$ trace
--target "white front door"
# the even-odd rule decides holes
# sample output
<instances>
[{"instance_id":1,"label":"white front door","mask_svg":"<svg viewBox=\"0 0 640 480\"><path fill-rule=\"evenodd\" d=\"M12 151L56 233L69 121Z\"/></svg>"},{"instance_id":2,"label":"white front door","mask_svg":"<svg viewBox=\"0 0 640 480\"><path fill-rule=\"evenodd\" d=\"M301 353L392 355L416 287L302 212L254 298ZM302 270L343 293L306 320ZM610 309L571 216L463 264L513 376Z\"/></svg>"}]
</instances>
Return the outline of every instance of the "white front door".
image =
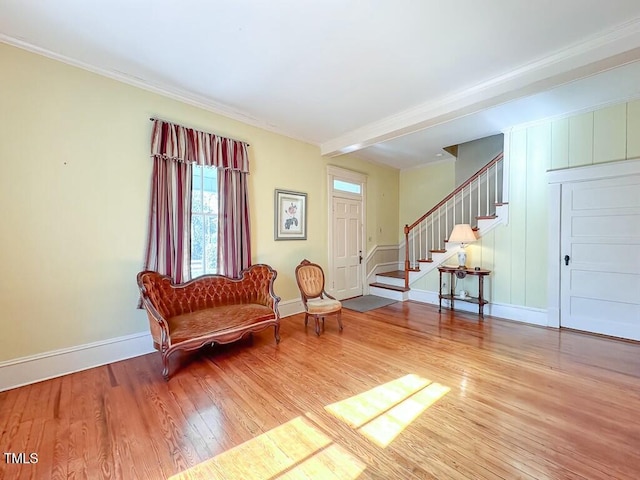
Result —
<instances>
[{"instance_id":1,"label":"white front door","mask_svg":"<svg viewBox=\"0 0 640 480\"><path fill-rule=\"evenodd\" d=\"M561 237L561 326L612 336L640 340L640 175L562 184Z\"/></svg>"},{"instance_id":2,"label":"white front door","mask_svg":"<svg viewBox=\"0 0 640 480\"><path fill-rule=\"evenodd\" d=\"M332 228L333 234L333 267L330 290L336 298L343 299L363 295L362 270L362 199L334 197L333 202Z\"/></svg>"}]
</instances>

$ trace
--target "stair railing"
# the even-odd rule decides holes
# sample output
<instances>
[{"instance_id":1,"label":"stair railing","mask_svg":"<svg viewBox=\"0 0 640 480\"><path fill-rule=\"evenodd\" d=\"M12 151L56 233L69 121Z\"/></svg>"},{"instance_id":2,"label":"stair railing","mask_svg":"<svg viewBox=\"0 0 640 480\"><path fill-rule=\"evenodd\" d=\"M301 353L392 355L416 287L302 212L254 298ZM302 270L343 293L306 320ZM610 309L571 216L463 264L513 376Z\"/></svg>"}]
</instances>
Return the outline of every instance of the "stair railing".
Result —
<instances>
[{"instance_id":1,"label":"stair railing","mask_svg":"<svg viewBox=\"0 0 640 480\"><path fill-rule=\"evenodd\" d=\"M455 224L466 223L476 227L478 219L495 217L496 206L501 204L502 200L503 154L501 153L493 159L431 209L412 224L404 226L405 242L405 287L409 287L409 275L411 271L419 271L419 262L431 262L433 253L446 252L445 244L449 234Z\"/></svg>"}]
</instances>

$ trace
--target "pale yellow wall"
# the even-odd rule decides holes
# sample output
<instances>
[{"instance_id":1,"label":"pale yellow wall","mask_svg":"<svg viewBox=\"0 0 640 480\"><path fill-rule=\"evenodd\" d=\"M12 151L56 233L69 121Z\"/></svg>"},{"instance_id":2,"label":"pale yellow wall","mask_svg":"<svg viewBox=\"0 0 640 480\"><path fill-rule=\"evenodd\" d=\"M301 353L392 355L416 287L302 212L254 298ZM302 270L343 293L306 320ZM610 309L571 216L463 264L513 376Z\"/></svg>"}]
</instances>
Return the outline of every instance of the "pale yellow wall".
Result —
<instances>
[{"instance_id":1,"label":"pale yellow wall","mask_svg":"<svg viewBox=\"0 0 640 480\"><path fill-rule=\"evenodd\" d=\"M640 157L640 99L627 103L623 103L572 117L552 122L552 155L550 167L553 170L622 160Z\"/></svg>"},{"instance_id":2,"label":"pale yellow wall","mask_svg":"<svg viewBox=\"0 0 640 480\"><path fill-rule=\"evenodd\" d=\"M149 158L150 116L250 142L250 195L253 262L267 262L279 271L275 292L285 301L299 297L292 274L296 264L305 257L327 264L327 210L326 164L333 164L368 174L367 234L368 244L387 244L397 242L399 171L346 157L324 160L316 146L297 141L152 93L0 43L0 111L3 119L0 131L0 203L2 207L2 234L0 238L0 263L3 268L0 283L0 361L145 331L148 327L143 312L135 309L137 298L135 275L141 269L146 233L151 162ZM308 241L273 241L273 189L284 188L308 193Z\"/></svg>"},{"instance_id":3,"label":"pale yellow wall","mask_svg":"<svg viewBox=\"0 0 640 480\"><path fill-rule=\"evenodd\" d=\"M451 160L400 171L399 204L400 211L399 218L401 228L398 232L398 237L396 241L401 242L405 239L402 229L405 225L410 225L438 203L455 188L455 162Z\"/></svg>"}]
</instances>

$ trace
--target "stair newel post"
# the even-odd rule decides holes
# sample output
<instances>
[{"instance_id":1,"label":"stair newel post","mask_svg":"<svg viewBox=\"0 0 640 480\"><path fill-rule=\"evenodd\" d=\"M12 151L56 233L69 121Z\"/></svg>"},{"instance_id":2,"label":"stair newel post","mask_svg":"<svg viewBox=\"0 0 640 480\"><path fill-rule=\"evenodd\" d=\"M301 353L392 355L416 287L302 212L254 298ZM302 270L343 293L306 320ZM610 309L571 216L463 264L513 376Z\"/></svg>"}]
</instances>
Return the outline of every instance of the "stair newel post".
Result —
<instances>
[{"instance_id":1,"label":"stair newel post","mask_svg":"<svg viewBox=\"0 0 640 480\"><path fill-rule=\"evenodd\" d=\"M409 282L409 271L410 267L409 254L409 226L405 225L404 229L405 239L405 280L405 288L408 288Z\"/></svg>"}]
</instances>

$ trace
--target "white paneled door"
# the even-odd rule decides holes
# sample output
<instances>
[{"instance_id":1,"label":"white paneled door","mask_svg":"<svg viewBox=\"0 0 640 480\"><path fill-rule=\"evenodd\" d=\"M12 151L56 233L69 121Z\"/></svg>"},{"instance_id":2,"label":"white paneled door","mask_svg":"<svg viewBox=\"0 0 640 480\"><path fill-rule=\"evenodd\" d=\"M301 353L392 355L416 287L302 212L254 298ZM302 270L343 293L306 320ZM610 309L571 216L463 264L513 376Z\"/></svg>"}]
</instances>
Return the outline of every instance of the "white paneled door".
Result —
<instances>
[{"instance_id":1,"label":"white paneled door","mask_svg":"<svg viewBox=\"0 0 640 480\"><path fill-rule=\"evenodd\" d=\"M624 177L562 184L561 257L561 326L596 333L629 339L640 340L640 174Z\"/></svg>"},{"instance_id":2,"label":"white paneled door","mask_svg":"<svg viewBox=\"0 0 640 480\"><path fill-rule=\"evenodd\" d=\"M331 276L333 284L331 289L336 298L343 299L363 295L362 270L362 199L333 197L333 271Z\"/></svg>"}]
</instances>

